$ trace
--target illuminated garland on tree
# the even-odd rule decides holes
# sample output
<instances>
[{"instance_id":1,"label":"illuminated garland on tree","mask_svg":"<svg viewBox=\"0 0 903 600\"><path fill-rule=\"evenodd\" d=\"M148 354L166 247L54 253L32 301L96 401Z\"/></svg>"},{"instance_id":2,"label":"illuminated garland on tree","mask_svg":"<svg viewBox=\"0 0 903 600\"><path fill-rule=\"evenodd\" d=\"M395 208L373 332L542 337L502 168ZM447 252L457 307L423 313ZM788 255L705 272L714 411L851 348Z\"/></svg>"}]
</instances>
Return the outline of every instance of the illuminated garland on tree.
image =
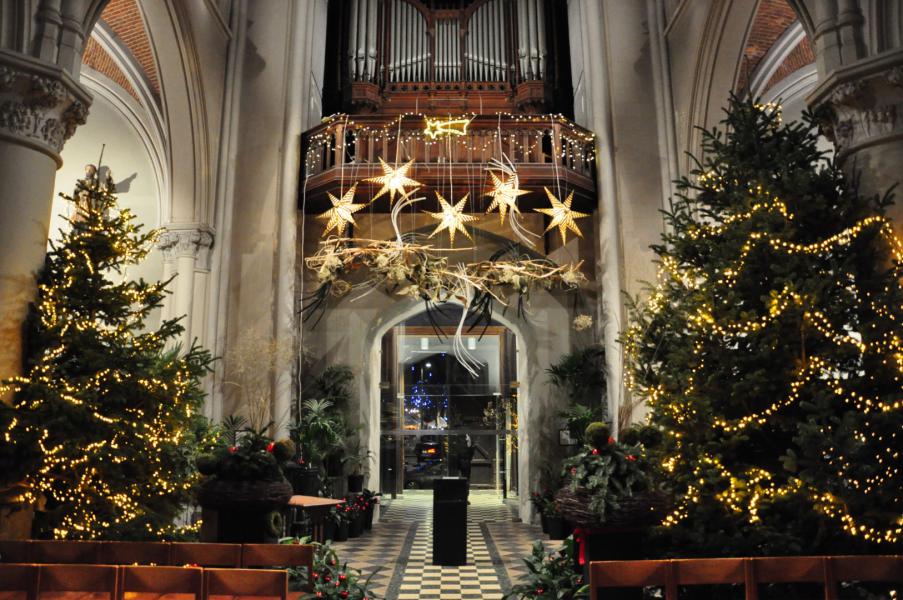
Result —
<instances>
[{"instance_id":1,"label":"illuminated garland on tree","mask_svg":"<svg viewBox=\"0 0 903 600\"><path fill-rule=\"evenodd\" d=\"M725 124L730 134L707 133L704 140L706 163L693 173L695 181L683 180L667 218L669 231L655 250L660 260L657 282L644 303L632 306L630 327L624 332L628 388L651 407L650 422L662 429L664 442L655 451L666 485L675 495L675 510L663 521L675 543L691 552L725 555L792 551L849 550L849 537L886 548L903 540L903 485L901 447L903 408L903 246L883 212L888 200L860 197L835 165L822 158L810 123L782 126L778 112L734 99Z\"/></svg>"},{"instance_id":2,"label":"illuminated garland on tree","mask_svg":"<svg viewBox=\"0 0 903 600\"><path fill-rule=\"evenodd\" d=\"M74 196L62 196L74 205L74 214L58 242L52 244L39 280L39 291L31 323L25 375L2 383L0 393L13 395L12 405L0 404L0 429L4 442L0 452L3 482L22 490L16 502L37 507L36 534L71 539L118 538L144 539L169 538L180 535L173 523L191 497L196 478L192 457L207 423L199 413L204 398L199 383L210 361L209 353L193 346L183 356L165 346L183 330L177 319L164 320L157 330L147 330L145 320L160 305L166 293L166 282L120 281L127 267L139 263L148 253L159 232L142 233L129 209L118 209L111 178L100 182L92 166L86 179L78 181Z\"/></svg>"}]
</instances>

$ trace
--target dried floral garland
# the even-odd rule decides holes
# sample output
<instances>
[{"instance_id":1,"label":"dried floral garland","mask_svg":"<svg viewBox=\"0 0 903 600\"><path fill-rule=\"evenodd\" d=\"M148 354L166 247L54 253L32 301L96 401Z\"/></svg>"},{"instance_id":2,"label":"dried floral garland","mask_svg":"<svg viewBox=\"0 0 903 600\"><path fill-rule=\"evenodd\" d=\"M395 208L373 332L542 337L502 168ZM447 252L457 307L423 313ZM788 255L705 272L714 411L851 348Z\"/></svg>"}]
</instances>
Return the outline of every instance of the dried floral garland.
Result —
<instances>
[{"instance_id":1,"label":"dried floral garland","mask_svg":"<svg viewBox=\"0 0 903 600\"><path fill-rule=\"evenodd\" d=\"M512 244L494 254L486 260L466 263L453 261L453 254L465 249L438 248L421 242L416 236L407 235L403 241L333 237L321 242L318 251L305 259L306 266L317 274L318 288L302 300L306 320L325 309L325 304L330 297L342 297L352 292L360 291L358 298L380 288L394 295L418 298L425 302L427 315L437 332L442 334L434 315L441 305L454 300L463 304L464 310L456 337L457 342L467 321L471 330L478 325L489 326L496 302L507 310L516 300L518 315L523 317L530 292L535 288L577 290L586 279L580 270L582 262L559 265L549 260L532 258L524 254L519 244ZM351 273L368 273L363 282L355 283L349 281Z\"/></svg>"}]
</instances>

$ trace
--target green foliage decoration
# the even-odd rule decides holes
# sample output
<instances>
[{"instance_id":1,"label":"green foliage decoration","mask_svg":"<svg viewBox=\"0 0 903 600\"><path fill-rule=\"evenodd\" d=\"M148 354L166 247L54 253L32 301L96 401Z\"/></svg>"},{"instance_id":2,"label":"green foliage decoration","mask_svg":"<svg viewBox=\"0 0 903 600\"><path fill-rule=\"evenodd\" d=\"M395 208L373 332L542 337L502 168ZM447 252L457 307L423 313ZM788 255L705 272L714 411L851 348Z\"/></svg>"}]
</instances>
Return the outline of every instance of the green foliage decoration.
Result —
<instances>
[{"instance_id":1,"label":"green foliage decoration","mask_svg":"<svg viewBox=\"0 0 903 600\"><path fill-rule=\"evenodd\" d=\"M638 446L628 446L617 442L611 438L606 438L607 442L598 447L585 446L582 452L562 462L562 476L571 492L579 493L588 497L588 507L595 517L598 523L604 523L613 513L619 509L626 498L632 497L649 488L648 465L643 455L643 449Z\"/></svg>"},{"instance_id":2,"label":"green foliage decoration","mask_svg":"<svg viewBox=\"0 0 903 600\"><path fill-rule=\"evenodd\" d=\"M202 474L222 480L235 481L277 481L283 478L282 464L295 454L294 443L290 439L272 440L266 433L271 424L266 425L261 431L255 431L250 428L233 429L234 425L245 423L239 418L234 418L226 422L231 426L221 430L219 443L213 448L212 452L200 455L197 459L197 468Z\"/></svg>"},{"instance_id":3,"label":"green foliage decoration","mask_svg":"<svg viewBox=\"0 0 903 600\"><path fill-rule=\"evenodd\" d=\"M376 598L370 586L370 579L379 571L375 570L367 578L363 578L359 570L348 567L347 563L342 563L332 545L328 542L323 544L316 544L316 552L314 558L313 569L307 581L312 585L313 591L303 596L304 600L370 600Z\"/></svg>"},{"instance_id":4,"label":"green foliage decoration","mask_svg":"<svg viewBox=\"0 0 903 600\"><path fill-rule=\"evenodd\" d=\"M531 555L523 559L528 571L521 581L512 586L511 591L503 596L503 600L580 600L589 598L589 590L581 575L575 572L574 567L575 544L572 538L568 538L560 550L548 552L541 541L534 542Z\"/></svg>"}]
</instances>

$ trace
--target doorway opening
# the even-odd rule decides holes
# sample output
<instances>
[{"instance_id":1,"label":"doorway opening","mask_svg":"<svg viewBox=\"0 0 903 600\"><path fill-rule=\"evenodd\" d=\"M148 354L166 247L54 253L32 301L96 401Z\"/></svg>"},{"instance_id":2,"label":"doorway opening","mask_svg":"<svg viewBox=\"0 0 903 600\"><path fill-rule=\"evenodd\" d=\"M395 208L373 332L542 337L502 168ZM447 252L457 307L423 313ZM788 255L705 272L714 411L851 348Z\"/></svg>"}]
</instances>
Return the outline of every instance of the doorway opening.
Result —
<instances>
[{"instance_id":1,"label":"doorway opening","mask_svg":"<svg viewBox=\"0 0 903 600\"><path fill-rule=\"evenodd\" d=\"M516 335L502 324L494 322L484 329L481 325L464 334L464 343L469 353L478 361L475 376L460 364L455 356L453 340L461 308L443 308L442 313L428 316L423 312L391 328L383 337L380 394L380 491L385 494L399 494L412 489L431 489L433 479L470 473L471 488L493 490L503 498L516 496L518 483L518 436Z\"/></svg>"}]
</instances>

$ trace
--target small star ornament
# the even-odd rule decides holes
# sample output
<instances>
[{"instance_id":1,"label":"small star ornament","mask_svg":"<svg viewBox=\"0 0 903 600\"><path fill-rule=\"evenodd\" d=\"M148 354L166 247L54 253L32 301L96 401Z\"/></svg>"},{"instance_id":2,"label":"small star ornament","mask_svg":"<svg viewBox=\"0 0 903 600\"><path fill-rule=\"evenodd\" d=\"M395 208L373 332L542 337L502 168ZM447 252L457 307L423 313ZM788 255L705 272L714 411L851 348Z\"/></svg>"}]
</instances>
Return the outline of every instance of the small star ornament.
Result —
<instances>
[{"instance_id":1,"label":"small star ornament","mask_svg":"<svg viewBox=\"0 0 903 600\"><path fill-rule=\"evenodd\" d=\"M464 226L464 223L479 220L475 216L463 213L464 207L469 197L469 193L465 195L454 205L446 201L439 192L435 192L441 208L441 212L433 212L425 211L432 217L440 221L436 228L429 237L431 238L443 230L448 230L451 245L454 245L455 236L457 231L459 231L472 241L472 238Z\"/></svg>"},{"instance_id":2,"label":"small star ornament","mask_svg":"<svg viewBox=\"0 0 903 600\"><path fill-rule=\"evenodd\" d=\"M343 236L348 224L355 225L353 214L366 206L366 204L356 204L352 203L356 189L356 183L339 199L331 193L328 194L329 198L332 203L333 207L317 217L328 221L322 237L326 237L334 228L338 236Z\"/></svg>"},{"instance_id":3,"label":"small star ornament","mask_svg":"<svg viewBox=\"0 0 903 600\"><path fill-rule=\"evenodd\" d=\"M435 119L425 118L426 126L424 130L424 135L434 140L440 137L459 136L463 136L467 134L467 128L472 119L463 117L452 120L450 116L446 119Z\"/></svg>"},{"instance_id":4,"label":"small star ornament","mask_svg":"<svg viewBox=\"0 0 903 600\"><path fill-rule=\"evenodd\" d=\"M422 185L415 180L411 179L407 175L415 159L395 169L390 166L380 157L380 164L383 171L383 175L366 179L365 181L375 183L381 184L382 188L379 191L372 199L373 202L388 192L391 206L394 202L396 193L402 196L409 194L405 187L418 188Z\"/></svg>"},{"instance_id":5,"label":"small star ornament","mask_svg":"<svg viewBox=\"0 0 903 600\"><path fill-rule=\"evenodd\" d=\"M493 198L492 202L486 212L489 213L497 208L500 219L500 225L504 225L505 220L509 209L514 213L520 213L516 203L519 196L529 193L529 191L518 189L518 179L516 175L508 176L498 176L494 172L490 171L493 187L486 195Z\"/></svg>"},{"instance_id":6,"label":"small star ornament","mask_svg":"<svg viewBox=\"0 0 903 600\"><path fill-rule=\"evenodd\" d=\"M564 202L559 201L557 197L551 193L548 188L544 188L550 202L551 208L538 208L534 210L552 218L551 222L544 232L548 232L557 226L561 237L562 243L566 243L566 234L567 230L572 230L578 237L583 237L582 232L575 222L576 219L585 218L591 215L571 210L571 206L574 193L572 190Z\"/></svg>"}]
</instances>

